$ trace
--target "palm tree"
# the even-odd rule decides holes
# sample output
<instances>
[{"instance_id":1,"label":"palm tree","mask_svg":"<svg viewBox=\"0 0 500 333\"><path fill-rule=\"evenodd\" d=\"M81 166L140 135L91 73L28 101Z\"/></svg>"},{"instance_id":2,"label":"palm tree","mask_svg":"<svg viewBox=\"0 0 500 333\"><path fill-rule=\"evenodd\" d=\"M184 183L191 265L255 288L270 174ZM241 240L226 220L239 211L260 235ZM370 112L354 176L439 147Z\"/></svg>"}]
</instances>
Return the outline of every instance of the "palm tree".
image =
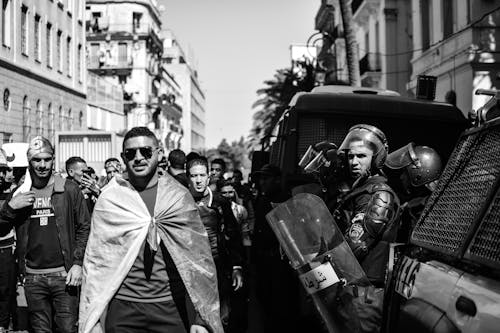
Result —
<instances>
[{"instance_id":1,"label":"palm tree","mask_svg":"<svg viewBox=\"0 0 500 333\"><path fill-rule=\"evenodd\" d=\"M258 109L253 116L253 125L249 137L249 145L252 150L260 149L261 141L270 135L275 125L288 106L291 99L297 92L304 91L310 91L314 86L314 69L313 65L307 62L299 62L295 71L292 68L278 69L274 75L273 79L264 81L265 87L256 91L259 98L252 106L253 109Z\"/></svg>"},{"instance_id":2,"label":"palm tree","mask_svg":"<svg viewBox=\"0 0 500 333\"><path fill-rule=\"evenodd\" d=\"M356 40L352 23L353 19L352 18L353 15L352 10L352 0L339 0L344 32L346 48L346 54L349 78L349 82L351 86L361 86L360 78L359 63Z\"/></svg>"}]
</instances>

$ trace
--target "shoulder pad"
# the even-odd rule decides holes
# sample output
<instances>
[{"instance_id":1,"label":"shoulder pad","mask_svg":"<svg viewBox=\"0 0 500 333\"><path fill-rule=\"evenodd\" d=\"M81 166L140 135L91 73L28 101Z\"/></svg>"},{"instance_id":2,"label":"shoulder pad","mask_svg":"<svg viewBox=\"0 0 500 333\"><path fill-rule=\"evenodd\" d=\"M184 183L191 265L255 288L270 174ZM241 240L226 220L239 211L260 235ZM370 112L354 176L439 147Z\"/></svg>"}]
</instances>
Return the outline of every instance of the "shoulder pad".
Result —
<instances>
[{"instance_id":1,"label":"shoulder pad","mask_svg":"<svg viewBox=\"0 0 500 333\"><path fill-rule=\"evenodd\" d=\"M367 205L364 217L364 223L365 227L370 234L376 235L383 231L385 225L393 222L397 218L399 206L398 200L393 191L388 187L389 190L379 190L373 193Z\"/></svg>"}]
</instances>

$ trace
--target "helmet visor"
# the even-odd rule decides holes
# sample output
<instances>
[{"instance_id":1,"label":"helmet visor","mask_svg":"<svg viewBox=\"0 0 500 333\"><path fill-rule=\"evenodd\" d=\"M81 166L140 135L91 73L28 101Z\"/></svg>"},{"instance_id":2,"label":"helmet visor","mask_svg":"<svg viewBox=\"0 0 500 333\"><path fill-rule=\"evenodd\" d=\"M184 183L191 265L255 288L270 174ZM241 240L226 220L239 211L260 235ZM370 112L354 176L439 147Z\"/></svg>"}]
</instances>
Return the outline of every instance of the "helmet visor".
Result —
<instances>
[{"instance_id":1,"label":"helmet visor","mask_svg":"<svg viewBox=\"0 0 500 333\"><path fill-rule=\"evenodd\" d=\"M351 149L353 145L362 145L368 147L372 151L374 156L377 156L384 148L385 150L384 144L376 134L370 131L363 128L356 128L348 133L346 137L339 148L339 151L347 151Z\"/></svg>"},{"instance_id":2,"label":"helmet visor","mask_svg":"<svg viewBox=\"0 0 500 333\"><path fill-rule=\"evenodd\" d=\"M309 147L306 152L301 159L298 164L300 168L305 169L305 168L313 159L319 155L318 151L317 151L312 147L314 146L309 146Z\"/></svg>"},{"instance_id":3,"label":"helmet visor","mask_svg":"<svg viewBox=\"0 0 500 333\"><path fill-rule=\"evenodd\" d=\"M389 154L385 162L386 166L391 169L401 169L406 167L412 164L417 164L418 160L414 150L414 143L409 143L409 144Z\"/></svg>"},{"instance_id":4,"label":"helmet visor","mask_svg":"<svg viewBox=\"0 0 500 333\"><path fill-rule=\"evenodd\" d=\"M304 171L307 173L311 173L317 171L319 171L320 168L327 163L327 159L324 157L323 153L320 153L304 168Z\"/></svg>"}]
</instances>

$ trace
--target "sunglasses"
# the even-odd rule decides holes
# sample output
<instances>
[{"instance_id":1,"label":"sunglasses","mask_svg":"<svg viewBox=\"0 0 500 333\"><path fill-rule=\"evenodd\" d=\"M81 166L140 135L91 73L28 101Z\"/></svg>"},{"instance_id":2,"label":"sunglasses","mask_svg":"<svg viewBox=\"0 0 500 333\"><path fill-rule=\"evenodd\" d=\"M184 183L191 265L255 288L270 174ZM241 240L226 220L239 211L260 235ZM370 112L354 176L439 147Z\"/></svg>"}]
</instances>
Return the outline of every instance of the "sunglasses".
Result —
<instances>
[{"instance_id":1,"label":"sunglasses","mask_svg":"<svg viewBox=\"0 0 500 333\"><path fill-rule=\"evenodd\" d=\"M146 159L150 159L151 158L153 154L158 148L154 148L147 146L146 147L130 148L125 149L124 151L124 155L126 159L130 161L135 159L137 150L139 150L140 154Z\"/></svg>"}]
</instances>

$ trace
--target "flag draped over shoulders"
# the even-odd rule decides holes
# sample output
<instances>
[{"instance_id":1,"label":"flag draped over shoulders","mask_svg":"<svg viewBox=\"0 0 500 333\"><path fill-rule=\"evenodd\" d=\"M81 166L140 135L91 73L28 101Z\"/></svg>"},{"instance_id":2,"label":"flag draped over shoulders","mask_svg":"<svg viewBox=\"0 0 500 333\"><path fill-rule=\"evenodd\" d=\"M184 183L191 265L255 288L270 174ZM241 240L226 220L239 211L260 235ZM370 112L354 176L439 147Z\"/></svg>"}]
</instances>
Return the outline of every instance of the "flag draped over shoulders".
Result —
<instances>
[{"instance_id":1,"label":"flag draped over shoulders","mask_svg":"<svg viewBox=\"0 0 500 333\"><path fill-rule=\"evenodd\" d=\"M216 333L223 332L219 314L219 298L217 288L216 273L205 229L201 221L193 199L188 190L170 177L159 177L158 190L155 206L154 217L151 217L145 204L138 193L128 181L116 175L101 194L95 206L92 218L91 230L84 258L82 292L80 302L79 331L85 333L90 332L94 333L103 332L107 306L119 288L136 259L142 244L149 235L158 234L173 260L194 306L195 310L208 327L209 331Z\"/></svg>"}]
</instances>

